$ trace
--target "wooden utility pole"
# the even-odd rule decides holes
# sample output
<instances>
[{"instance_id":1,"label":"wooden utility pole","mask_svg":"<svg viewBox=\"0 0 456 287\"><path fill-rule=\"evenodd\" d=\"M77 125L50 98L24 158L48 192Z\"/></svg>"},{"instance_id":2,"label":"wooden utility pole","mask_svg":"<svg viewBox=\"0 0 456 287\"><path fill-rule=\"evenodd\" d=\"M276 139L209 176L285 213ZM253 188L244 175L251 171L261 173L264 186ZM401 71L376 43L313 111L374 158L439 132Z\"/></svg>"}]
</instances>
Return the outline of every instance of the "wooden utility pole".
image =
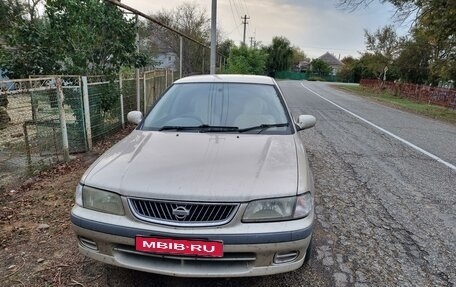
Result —
<instances>
[{"instance_id":1,"label":"wooden utility pole","mask_svg":"<svg viewBox=\"0 0 456 287\"><path fill-rule=\"evenodd\" d=\"M240 19L243 19L242 23L244 26L243 40L243 44L245 45L246 37L246 25L248 24L247 20L251 18L246 15Z\"/></svg>"}]
</instances>

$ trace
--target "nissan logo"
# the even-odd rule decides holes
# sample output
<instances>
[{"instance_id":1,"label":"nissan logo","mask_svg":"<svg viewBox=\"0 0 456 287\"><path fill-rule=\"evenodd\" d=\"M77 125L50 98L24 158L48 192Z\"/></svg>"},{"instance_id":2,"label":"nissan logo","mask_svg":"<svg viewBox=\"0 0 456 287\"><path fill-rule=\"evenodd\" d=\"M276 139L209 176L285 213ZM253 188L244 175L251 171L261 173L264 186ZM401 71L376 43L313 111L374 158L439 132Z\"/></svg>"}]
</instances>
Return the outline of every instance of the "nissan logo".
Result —
<instances>
[{"instance_id":1,"label":"nissan logo","mask_svg":"<svg viewBox=\"0 0 456 287\"><path fill-rule=\"evenodd\" d=\"M190 210L189 210L183 206L179 206L172 210L172 213L177 219L182 220L186 218L190 213Z\"/></svg>"}]
</instances>

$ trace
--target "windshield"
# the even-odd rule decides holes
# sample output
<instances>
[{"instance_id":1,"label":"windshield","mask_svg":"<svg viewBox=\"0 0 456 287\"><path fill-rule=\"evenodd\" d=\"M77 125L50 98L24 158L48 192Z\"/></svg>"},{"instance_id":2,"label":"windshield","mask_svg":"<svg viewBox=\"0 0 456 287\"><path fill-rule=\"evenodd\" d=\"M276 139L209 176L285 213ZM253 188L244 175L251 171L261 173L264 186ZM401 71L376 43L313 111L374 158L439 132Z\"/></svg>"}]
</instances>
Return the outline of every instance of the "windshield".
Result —
<instances>
[{"instance_id":1,"label":"windshield","mask_svg":"<svg viewBox=\"0 0 456 287\"><path fill-rule=\"evenodd\" d=\"M290 133L291 129L287 114L276 89L271 85L232 83L186 83L173 85L158 102L144 120L141 129L146 130L159 130L204 131L232 132L271 133Z\"/></svg>"}]
</instances>

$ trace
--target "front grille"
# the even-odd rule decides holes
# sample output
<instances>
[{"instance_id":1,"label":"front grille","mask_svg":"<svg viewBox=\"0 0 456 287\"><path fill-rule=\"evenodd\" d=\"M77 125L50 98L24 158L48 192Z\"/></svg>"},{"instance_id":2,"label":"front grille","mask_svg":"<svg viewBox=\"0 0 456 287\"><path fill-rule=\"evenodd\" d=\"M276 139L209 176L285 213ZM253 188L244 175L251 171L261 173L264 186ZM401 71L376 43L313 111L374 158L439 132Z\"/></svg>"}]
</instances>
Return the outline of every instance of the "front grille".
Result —
<instances>
[{"instance_id":1,"label":"front grille","mask_svg":"<svg viewBox=\"0 0 456 287\"><path fill-rule=\"evenodd\" d=\"M129 200L130 209L135 216L140 219L151 222L179 226L212 226L224 224L230 221L234 216L238 208L239 204L223 203L204 203L186 202L170 201L150 200L131 198Z\"/></svg>"}]
</instances>

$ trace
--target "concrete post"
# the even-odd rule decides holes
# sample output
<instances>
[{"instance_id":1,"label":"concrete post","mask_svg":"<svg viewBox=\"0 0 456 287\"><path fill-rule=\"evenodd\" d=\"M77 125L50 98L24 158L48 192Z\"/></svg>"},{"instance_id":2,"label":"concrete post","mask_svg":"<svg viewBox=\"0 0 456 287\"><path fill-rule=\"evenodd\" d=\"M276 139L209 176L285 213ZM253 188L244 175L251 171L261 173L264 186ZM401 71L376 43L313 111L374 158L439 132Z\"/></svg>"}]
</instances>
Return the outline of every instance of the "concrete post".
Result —
<instances>
[{"instance_id":1,"label":"concrete post","mask_svg":"<svg viewBox=\"0 0 456 287\"><path fill-rule=\"evenodd\" d=\"M119 74L119 80L120 98L120 104L121 116L121 120L122 128L125 128L125 123L124 108L123 91L122 92L123 86L122 74L120 72Z\"/></svg>"},{"instance_id":2,"label":"concrete post","mask_svg":"<svg viewBox=\"0 0 456 287\"><path fill-rule=\"evenodd\" d=\"M141 110L140 103L140 73L139 68L135 68L136 90L137 107L137 111L139 111ZM135 15L136 21L136 45L137 51L139 54L139 23L138 16L137 14Z\"/></svg>"},{"instance_id":3,"label":"concrete post","mask_svg":"<svg viewBox=\"0 0 456 287\"><path fill-rule=\"evenodd\" d=\"M61 79L59 78L55 78L56 87L59 112L60 125L61 129L62 136L62 140L63 158L66 163L70 160L69 153L68 135L67 130L65 113L64 106L64 97Z\"/></svg>"},{"instance_id":4,"label":"concrete post","mask_svg":"<svg viewBox=\"0 0 456 287\"><path fill-rule=\"evenodd\" d=\"M143 111L143 115L145 115L147 110L147 99L146 95L147 97L146 86L146 73L143 73L143 106L144 104Z\"/></svg>"},{"instance_id":5,"label":"concrete post","mask_svg":"<svg viewBox=\"0 0 456 287\"><path fill-rule=\"evenodd\" d=\"M87 76L84 76L80 79L82 79L83 102L84 109L85 125L86 136L87 142L87 146L89 151L92 150L92 143L93 145L92 138L91 128L90 107L89 102L88 85Z\"/></svg>"},{"instance_id":6,"label":"concrete post","mask_svg":"<svg viewBox=\"0 0 456 287\"><path fill-rule=\"evenodd\" d=\"M211 24L211 42L210 63L210 74L215 74L216 70L216 42L217 38L216 31L217 8L217 2L216 0L212 0Z\"/></svg>"}]
</instances>

